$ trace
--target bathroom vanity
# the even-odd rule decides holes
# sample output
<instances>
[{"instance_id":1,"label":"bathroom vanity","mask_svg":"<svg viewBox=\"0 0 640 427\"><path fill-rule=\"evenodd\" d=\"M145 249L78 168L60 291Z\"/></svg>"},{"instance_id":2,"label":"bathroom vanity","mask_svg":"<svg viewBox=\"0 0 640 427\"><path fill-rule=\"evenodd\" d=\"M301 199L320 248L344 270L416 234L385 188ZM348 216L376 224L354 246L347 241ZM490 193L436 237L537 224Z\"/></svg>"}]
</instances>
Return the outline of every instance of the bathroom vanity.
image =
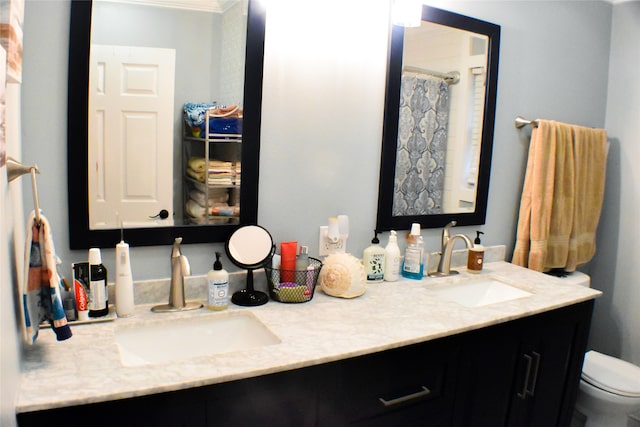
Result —
<instances>
[{"instance_id":1,"label":"bathroom vanity","mask_svg":"<svg viewBox=\"0 0 640 427\"><path fill-rule=\"evenodd\" d=\"M149 313L148 307L138 306L135 317L73 328L74 337L66 343L58 343L44 330L36 347L27 352L18 404L18 420L21 427L40 424L103 425L289 425L293 426L390 425L521 425L540 426L569 425L586 345L593 304L600 292L502 262L487 263L481 276L464 273L454 277L369 285L365 296L350 300L331 298L318 291L311 302L303 304L282 304L273 302L257 308L230 307L228 313L197 312L170 314L172 322L186 316L196 316L207 322L217 316L251 312L281 341L248 349L167 362L130 364L124 363L115 340L121 328L131 328L159 320L161 315ZM496 278L531 294L525 297L471 307L439 297L437 290L465 282Z\"/></svg>"}]
</instances>

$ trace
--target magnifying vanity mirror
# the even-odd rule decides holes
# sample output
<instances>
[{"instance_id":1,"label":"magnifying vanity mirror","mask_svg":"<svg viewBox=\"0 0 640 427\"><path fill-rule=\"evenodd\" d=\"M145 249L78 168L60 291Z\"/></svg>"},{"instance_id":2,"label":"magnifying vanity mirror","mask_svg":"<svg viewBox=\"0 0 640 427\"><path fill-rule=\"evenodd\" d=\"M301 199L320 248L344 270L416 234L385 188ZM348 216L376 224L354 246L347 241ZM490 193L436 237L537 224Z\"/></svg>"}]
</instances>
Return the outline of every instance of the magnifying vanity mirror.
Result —
<instances>
[{"instance_id":1,"label":"magnifying vanity mirror","mask_svg":"<svg viewBox=\"0 0 640 427\"><path fill-rule=\"evenodd\" d=\"M265 8L258 0L229 0L152 2L137 0L71 0L68 107L68 160L69 228L71 249L94 247L113 247L120 239L120 217L130 246L171 244L179 235L186 243L223 242L237 227L257 222L258 175L265 23ZM196 105L187 111L203 122L206 109L233 122L233 129L217 127L224 119L216 117L201 135L195 134L185 118L185 105ZM200 175L189 175L190 167Z\"/></svg>"},{"instance_id":2,"label":"magnifying vanity mirror","mask_svg":"<svg viewBox=\"0 0 640 427\"><path fill-rule=\"evenodd\" d=\"M412 28L392 26L387 79L377 222L377 231L409 229L412 223L420 223L423 228L440 228L455 219L459 225L472 225L485 223L494 127L500 33L500 26L491 23L423 5L421 26Z\"/></svg>"},{"instance_id":3,"label":"magnifying vanity mirror","mask_svg":"<svg viewBox=\"0 0 640 427\"><path fill-rule=\"evenodd\" d=\"M268 302L268 296L263 292L254 290L253 279L253 270L262 267L264 263L272 257L275 251L274 242L269 232L262 227L255 225L250 225L241 227L234 231L225 244L225 248L228 258L237 266L247 270L246 288L235 292L232 297L232 302L237 305L244 306L257 306L262 305Z\"/></svg>"}]
</instances>

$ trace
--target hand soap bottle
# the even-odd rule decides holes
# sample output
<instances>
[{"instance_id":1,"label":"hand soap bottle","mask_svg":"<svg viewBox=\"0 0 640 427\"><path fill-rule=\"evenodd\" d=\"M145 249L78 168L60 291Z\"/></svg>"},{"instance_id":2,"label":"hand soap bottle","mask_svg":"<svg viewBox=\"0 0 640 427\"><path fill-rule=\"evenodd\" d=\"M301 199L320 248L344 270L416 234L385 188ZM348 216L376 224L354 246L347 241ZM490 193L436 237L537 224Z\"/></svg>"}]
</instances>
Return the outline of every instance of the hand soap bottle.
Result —
<instances>
[{"instance_id":1,"label":"hand soap bottle","mask_svg":"<svg viewBox=\"0 0 640 427\"><path fill-rule=\"evenodd\" d=\"M405 256L402 268L402 277L418 280L422 280L424 268L423 259L423 248L424 246L419 223L413 223L409 237L409 243L405 251Z\"/></svg>"},{"instance_id":2,"label":"hand soap bottle","mask_svg":"<svg viewBox=\"0 0 640 427\"><path fill-rule=\"evenodd\" d=\"M390 282L397 281L400 276L400 250L397 241L397 234L395 230L391 230L388 242L385 248L385 259L384 280Z\"/></svg>"},{"instance_id":3,"label":"hand soap bottle","mask_svg":"<svg viewBox=\"0 0 640 427\"><path fill-rule=\"evenodd\" d=\"M229 282L229 276L227 271L223 269L220 259L221 254L216 251L216 260L213 265L213 269L209 271L207 276L208 288L208 300L207 307L211 310L220 311L226 309L228 306Z\"/></svg>"},{"instance_id":4,"label":"hand soap bottle","mask_svg":"<svg viewBox=\"0 0 640 427\"><path fill-rule=\"evenodd\" d=\"M476 236L473 247L468 249L467 271L471 273L479 273L482 269L483 265L484 253L484 247L481 243L480 235L485 233L480 231L476 231Z\"/></svg>"},{"instance_id":5,"label":"hand soap bottle","mask_svg":"<svg viewBox=\"0 0 640 427\"><path fill-rule=\"evenodd\" d=\"M378 283L382 282L384 278L385 256L385 250L379 244L379 240L377 236L377 231L374 231L374 237L371 242L372 244L364 250L363 258L363 262L365 269L367 283Z\"/></svg>"}]
</instances>

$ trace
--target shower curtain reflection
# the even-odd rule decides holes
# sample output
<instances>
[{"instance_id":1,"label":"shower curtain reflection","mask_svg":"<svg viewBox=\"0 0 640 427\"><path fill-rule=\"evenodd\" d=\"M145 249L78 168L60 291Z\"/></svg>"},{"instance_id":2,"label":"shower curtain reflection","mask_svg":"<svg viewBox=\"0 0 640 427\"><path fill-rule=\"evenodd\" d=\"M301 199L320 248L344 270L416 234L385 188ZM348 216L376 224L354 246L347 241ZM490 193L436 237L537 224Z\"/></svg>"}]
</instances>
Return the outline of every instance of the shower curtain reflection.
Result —
<instances>
[{"instance_id":1,"label":"shower curtain reflection","mask_svg":"<svg viewBox=\"0 0 640 427\"><path fill-rule=\"evenodd\" d=\"M438 214L443 213L444 174L447 148L450 102L449 85L440 77L409 73L402 73L395 176L392 215L397 216Z\"/></svg>"}]
</instances>

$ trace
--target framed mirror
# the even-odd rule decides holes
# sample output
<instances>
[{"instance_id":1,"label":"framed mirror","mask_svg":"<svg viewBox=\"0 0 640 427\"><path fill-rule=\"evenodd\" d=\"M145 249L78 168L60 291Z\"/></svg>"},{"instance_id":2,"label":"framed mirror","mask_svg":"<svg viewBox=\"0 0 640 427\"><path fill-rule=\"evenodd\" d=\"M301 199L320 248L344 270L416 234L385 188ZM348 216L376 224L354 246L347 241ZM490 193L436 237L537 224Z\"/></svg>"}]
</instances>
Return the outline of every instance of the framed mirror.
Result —
<instances>
[{"instance_id":1,"label":"framed mirror","mask_svg":"<svg viewBox=\"0 0 640 427\"><path fill-rule=\"evenodd\" d=\"M412 223L420 223L423 228L440 228L455 219L459 225L476 225L485 223L494 128L500 33L499 25L423 5L421 26L407 28L394 25L391 30L386 92L377 222L377 231L410 229Z\"/></svg>"},{"instance_id":2,"label":"framed mirror","mask_svg":"<svg viewBox=\"0 0 640 427\"><path fill-rule=\"evenodd\" d=\"M258 178L265 24L265 9L258 0L212 0L208 2L181 2L86 0L71 0L70 22L68 109L68 199L70 248L113 247L120 239L120 224L124 226L124 237L131 246L171 245L175 237L182 237L185 243L224 242L238 226L257 223ZM106 106L118 105L116 112L120 127L111 132L96 93L103 95L114 86L120 88L120 97ZM135 95L144 103L160 92L165 96L161 109L140 111L118 102L126 96ZM199 115L205 131L200 135L186 119L187 104L197 106L193 118ZM204 194L201 211L187 208L197 184ZM208 158L209 170L192 186L186 184L197 179L188 174L187 168L199 164L206 169ZM116 64L128 65L119 69L120 80L113 84L110 62L117 53ZM119 191L126 196L119 195L116 205L104 205L104 199ZM140 61L139 50L154 57L153 67ZM203 118L209 109L212 122ZM233 128L220 128L222 122ZM108 58L99 57L105 50ZM202 6L207 10L192 10Z\"/></svg>"}]
</instances>

